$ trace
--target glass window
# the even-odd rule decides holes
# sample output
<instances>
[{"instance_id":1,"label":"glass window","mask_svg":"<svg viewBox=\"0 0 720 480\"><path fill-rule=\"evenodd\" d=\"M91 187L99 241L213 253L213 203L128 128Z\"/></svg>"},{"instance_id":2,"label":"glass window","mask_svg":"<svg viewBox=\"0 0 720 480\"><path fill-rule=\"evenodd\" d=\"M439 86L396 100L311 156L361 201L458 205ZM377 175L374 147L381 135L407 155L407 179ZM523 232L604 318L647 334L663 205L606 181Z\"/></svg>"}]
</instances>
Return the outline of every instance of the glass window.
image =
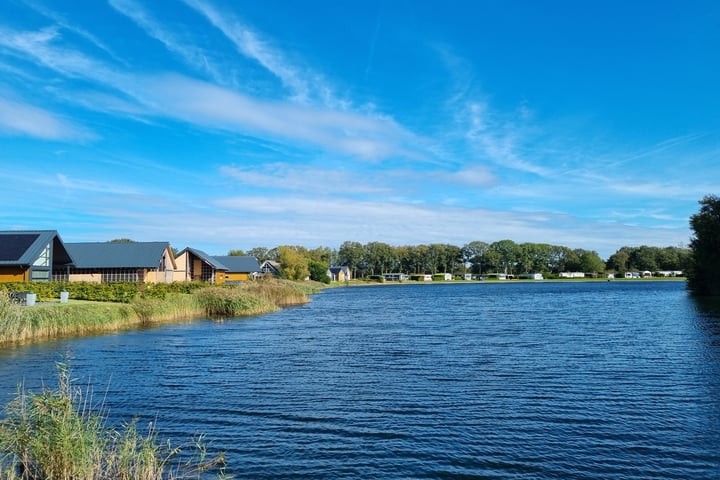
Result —
<instances>
[{"instance_id":1,"label":"glass window","mask_svg":"<svg viewBox=\"0 0 720 480\"><path fill-rule=\"evenodd\" d=\"M33 266L37 266L50 267L50 246L48 243L45 247L40 254L33 264Z\"/></svg>"},{"instance_id":2,"label":"glass window","mask_svg":"<svg viewBox=\"0 0 720 480\"><path fill-rule=\"evenodd\" d=\"M33 270L31 273L31 279L34 280L45 280L49 279L50 275L50 271L40 270Z\"/></svg>"}]
</instances>

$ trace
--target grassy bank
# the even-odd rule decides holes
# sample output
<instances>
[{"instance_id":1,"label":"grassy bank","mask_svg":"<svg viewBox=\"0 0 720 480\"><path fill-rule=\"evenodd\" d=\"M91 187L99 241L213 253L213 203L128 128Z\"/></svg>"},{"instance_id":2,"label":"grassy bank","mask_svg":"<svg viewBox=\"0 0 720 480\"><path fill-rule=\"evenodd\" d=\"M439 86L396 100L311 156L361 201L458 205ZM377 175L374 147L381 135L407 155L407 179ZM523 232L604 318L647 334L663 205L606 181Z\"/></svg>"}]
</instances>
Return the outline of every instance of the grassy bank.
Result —
<instances>
[{"instance_id":1,"label":"grassy bank","mask_svg":"<svg viewBox=\"0 0 720 480\"><path fill-rule=\"evenodd\" d=\"M6 292L0 291L0 344L19 343L38 340L116 331L146 325L190 320L201 316L214 317L229 317L253 315L271 312L285 306L306 303L309 299L308 294L320 291L316 284L302 284L294 282L272 279L255 282L249 282L234 286L207 286L192 289L189 293L168 292L162 295L143 295L143 291L138 291L123 303L119 302L82 301L73 299L64 304L54 301L29 307L13 304Z\"/></svg>"},{"instance_id":2,"label":"grassy bank","mask_svg":"<svg viewBox=\"0 0 720 480\"><path fill-rule=\"evenodd\" d=\"M57 389L44 388L42 392L35 394L20 389L16 397L5 409L5 420L0 423L0 480L101 480L105 479L148 480L200 479L212 473L218 478L223 478L224 461L222 455L208 457L207 446L201 437L184 446L173 447L168 443L160 443L152 423L143 434L132 421L119 428L108 426L107 419L94 411L92 396L72 383L68 366L60 364Z\"/></svg>"}]
</instances>

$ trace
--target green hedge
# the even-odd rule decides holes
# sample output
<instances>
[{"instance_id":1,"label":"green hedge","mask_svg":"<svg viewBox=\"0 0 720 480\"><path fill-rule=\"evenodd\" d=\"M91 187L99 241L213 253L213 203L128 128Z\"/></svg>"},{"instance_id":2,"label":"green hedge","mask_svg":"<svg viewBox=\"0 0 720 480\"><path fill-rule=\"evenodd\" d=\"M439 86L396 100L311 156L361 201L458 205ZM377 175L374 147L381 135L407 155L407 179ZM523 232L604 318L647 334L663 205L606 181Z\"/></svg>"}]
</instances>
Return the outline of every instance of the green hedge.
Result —
<instances>
[{"instance_id":1,"label":"green hedge","mask_svg":"<svg viewBox=\"0 0 720 480\"><path fill-rule=\"evenodd\" d=\"M183 282L148 284L141 282L117 282L103 283L81 282L11 282L9 283L0 283L0 290L8 292L31 292L37 294L37 301L50 301L58 299L61 291L68 291L71 299L81 300L115 302L128 303L138 298L157 299L165 299L169 294L180 293L191 293L199 288L207 287L207 284L196 282Z\"/></svg>"}]
</instances>

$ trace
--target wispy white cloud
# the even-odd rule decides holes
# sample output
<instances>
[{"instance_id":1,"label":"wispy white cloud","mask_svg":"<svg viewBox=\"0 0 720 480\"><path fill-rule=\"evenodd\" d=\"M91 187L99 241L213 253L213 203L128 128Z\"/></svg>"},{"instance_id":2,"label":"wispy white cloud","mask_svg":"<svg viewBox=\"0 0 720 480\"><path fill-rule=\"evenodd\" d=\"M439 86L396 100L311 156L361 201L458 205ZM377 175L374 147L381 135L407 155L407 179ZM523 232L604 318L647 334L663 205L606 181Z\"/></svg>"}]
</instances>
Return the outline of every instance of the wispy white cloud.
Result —
<instances>
[{"instance_id":1,"label":"wispy white cloud","mask_svg":"<svg viewBox=\"0 0 720 480\"><path fill-rule=\"evenodd\" d=\"M209 22L224 34L235 46L239 53L255 61L281 81L284 86L289 90L291 98L300 103L308 103L312 101L321 101L326 107L335 108L347 107L347 103L336 98L332 92L332 88L327 84L322 75L307 68L299 67L288 60L286 54L281 50L273 46L271 41L244 23L229 11L221 11L205 0L185 0L186 4L207 18Z\"/></svg>"},{"instance_id":2,"label":"wispy white cloud","mask_svg":"<svg viewBox=\"0 0 720 480\"><path fill-rule=\"evenodd\" d=\"M502 123L496 119L497 114L491 112L486 102L469 101L461 111L464 115L467 126L466 137L472 149L494 163L503 167L533 174L543 177L551 177L551 171L545 167L529 161L519 153L525 144L522 135L522 128L509 121Z\"/></svg>"},{"instance_id":3,"label":"wispy white cloud","mask_svg":"<svg viewBox=\"0 0 720 480\"><path fill-rule=\"evenodd\" d=\"M694 142L706 136L706 134L698 133L692 133L664 140L656 144L639 151L634 152L629 154L623 158L621 158L619 163L623 164L636 161L640 159L651 157L656 157L660 154L686 144Z\"/></svg>"},{"instance_id":4,"label":"wispy white cloud","mask_svg":"<svg viewBox=\"0 0 720 480\"><path fill-rule=\"evenodd\" d=\"M418 160L424 157L419 147L424 142L388 117L290 103L262 101L227 88L177 75L142 76L120 72L103 63L76 51L54 45L58 33L53 28L34 32L0 31L0 44L31 57L40 65L68 77L79 78L122 94L116 105L121 106L116 111L132 112L132 105L126 102L130 99L152 116L180 119L193 125L224 130L230 132L296 141L327 151L369 160L378 160L394 156Z\"/></svg>"},{"instance_id":5,"label":"wispy white cloud","mask_svg":"<svg viewBox=\"0 0 720 480\"><path fill-rule=\"evenodd\" d=\"M89 180L71 177L65 174L58 173L53 177L41 177L37 179L37 183L49 187L58 187L67 191L91 193L100 193L108 195L134 195L138 193L138 188L108 182L104 182L93 180Z\"/></svg>"},{"instance_id":6,"label":"wispy white cloud","mask_svg":"<svg viewBox=\"0 0 720 480\"><path fill-rule=\"evenodd\" d=\"M220 168L220 174L225 178L231 178L244 185L276 191L298 191L324 195L381 194L390 193L391 189L373 180L375 175L358 178L357 174L350 171L291 164L280 162L241 167L235 166L225 166Z\"/></svg>"},{"instance_id":7,"label":"wispy white cloud","mask_svg":"<svg viewBox=\"0 0 720 480\"><path fill-rule=\"evenodd\" d=\"M448 185L460 185L468 187L489 187L495 185L499 180L497 176L492 173L489 169L481 166L469 166L455 172L443 173L438 174L443 178Z\"/></svg>"},{"instance_id":8,"label":"wispy white cloud","mask_svg":"<svg viewBox=\"0 0 720 480\"><path fill-rule=\"evenodd\" d=\"M141 4L133 0L109 0L109 4L117 11L131 19L150 36L160 42L170 51L178 55L186 62L197 70L203 71L216 81L224 83L223 77L211 62L209 52L187 41L182 39L165 27Z\"/></svg>"},{"instance_id":9,"label":"wispy white cloud","mask_svg":"<svg viewBox=\"0 0 720 480\"><path fill-rule=\"evenodd\" d=\"M46 140L75 141L88 141L98 138L91 131L44 109L26 104L0 98L0 132L9 135L20 135L33 137Z\"/></svg>"},{"instance_id":10,"label":"wispy white cloud","mask_svg":"<svg viewBox=\"0 0 720 480\"><path fill-rule=\"evenodd\" d=\"M518 242L543 242L596 250L607 256L620 245L642 243L653 245L673 245L685 240L678 229L635 227L620 223L587 221L573 216L548 212L510 212L458 206L413 204L397 202L339 199L331 202L303 197L267 197L246 196L219 200L214 203L220 209L255 218L276 230L279 219L292 219L290 223L296 234L300 231L303 237L312 238L314 229L324 234L315 236L315 244L339 245L342 241L350 239L362 242L381 241L397 245L407 243L408 238L418 239L412 244L442 242L462 245L472 240L495 241L510 237ZM286 231L274 238L290 240L290 232ZM348 212L352 212L352 222L347 222ZM262 243L262 238L255 239Z\"/></svg>"},{"instance_id":11,"label":"wispy white cloud","mask_svg":"<svg viewBox=\"0 0 720 480\"><path fill-rule=\"evenodd\" d=\"M371 160L379 160L393 155L421 159L422 153L415 146L423 141L391 120L386 118L277 102L265 102L225 88L175 75L168 75L160 77L149 77L142 83L155 112L179 118L196 125L202 125L249 134L266 135L298 141L329 151Z\"/></svg>"},{"instance_id":12,"label":"wispy white cloud","mask_svg":"<svg viewBox=\"0 0 720 480\"><path fill-rule=\"evenodd\" d=\"M451 48L444 44L432 43L430 48L444 67L449 79L444 95L440 102L441 108L453 121L444 120L441 126L446 132L444 136L451 142L464 141L466 150L471 153L472 158L504 168L544 177L552 176L552 170L540 165L538 159L530 158L522 152L530 141L529 135L532 112L527 102L521 102L514 111L503 112L492 106L490 96L484 93L480 85L475 67L467 60L453 52Z\"/></svg>"},{"instance_id":13,"label":"wispy white cloud","mask_svg":"<svg viewBox=\"0 0 720 480\"><path fill-rule=\"evenodd\" d=\"M37 12L54 22L56 26L71 32L83 38L99 49L103 51L117 61L122 63L124 61L117 55L102 41L96 36L85 29L78 26L72 23L63 15L49 8L45 5L32 1L25 0L25 4Z\"/></svg>"},{"instance_id":14,"label":"wispy white cloud","mask_svg":"<svg viewBox=\"0 0 720 480\"><path fill-rule=\"evenodd\" d=\"M116 68L112 68L105 63L97 60L75 49L56 46L61 37L57 27L50 27L35 31L18 31L0 27L0 47L4 47L25 60L29 60L44 68L50 69L68 78L93 82L97 84L127 92L127 88L122 87L132 84L131 78L126 74L120 73Z\"/></svg>"}]
</instances>

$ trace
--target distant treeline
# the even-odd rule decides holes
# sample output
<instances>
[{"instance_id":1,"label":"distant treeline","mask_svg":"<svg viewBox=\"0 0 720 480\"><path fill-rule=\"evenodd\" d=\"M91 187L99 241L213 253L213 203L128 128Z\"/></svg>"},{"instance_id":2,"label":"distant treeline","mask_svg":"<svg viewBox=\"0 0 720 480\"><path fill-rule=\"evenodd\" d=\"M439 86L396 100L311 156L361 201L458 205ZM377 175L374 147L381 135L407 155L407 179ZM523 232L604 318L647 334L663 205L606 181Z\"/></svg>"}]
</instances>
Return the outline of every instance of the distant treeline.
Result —
<instances>
[{"instance_id":1,"label":"distant treeline","mask_svg":"<svg viewBox=\"0 0 720 480\"><path fill-rule=\"evenodd\" d=\"M329 265L342 265L351 268L354 278L393 272L400 272L409 274L462 273L482 274L500 272L509 274L574 272L599 273L610 271L621 273L628 271L686 271L691 258L691 249L676 247L622 247L605 261L594 251L540 243L516 243L509 239L491 243L473 241L461 247L448 244L437 244L402 246L393 246L380 242L360 243L346 240L337 250L322 246L311 250L301 246L281 246L273 248L257 247L246 252L239 250L231 250L228 255L253 255L260 261L270 260L280 263L287 277L296 279L310 276L315 280L324 281L318 276L324 273Z\"/></svg>"}]
</instances>

